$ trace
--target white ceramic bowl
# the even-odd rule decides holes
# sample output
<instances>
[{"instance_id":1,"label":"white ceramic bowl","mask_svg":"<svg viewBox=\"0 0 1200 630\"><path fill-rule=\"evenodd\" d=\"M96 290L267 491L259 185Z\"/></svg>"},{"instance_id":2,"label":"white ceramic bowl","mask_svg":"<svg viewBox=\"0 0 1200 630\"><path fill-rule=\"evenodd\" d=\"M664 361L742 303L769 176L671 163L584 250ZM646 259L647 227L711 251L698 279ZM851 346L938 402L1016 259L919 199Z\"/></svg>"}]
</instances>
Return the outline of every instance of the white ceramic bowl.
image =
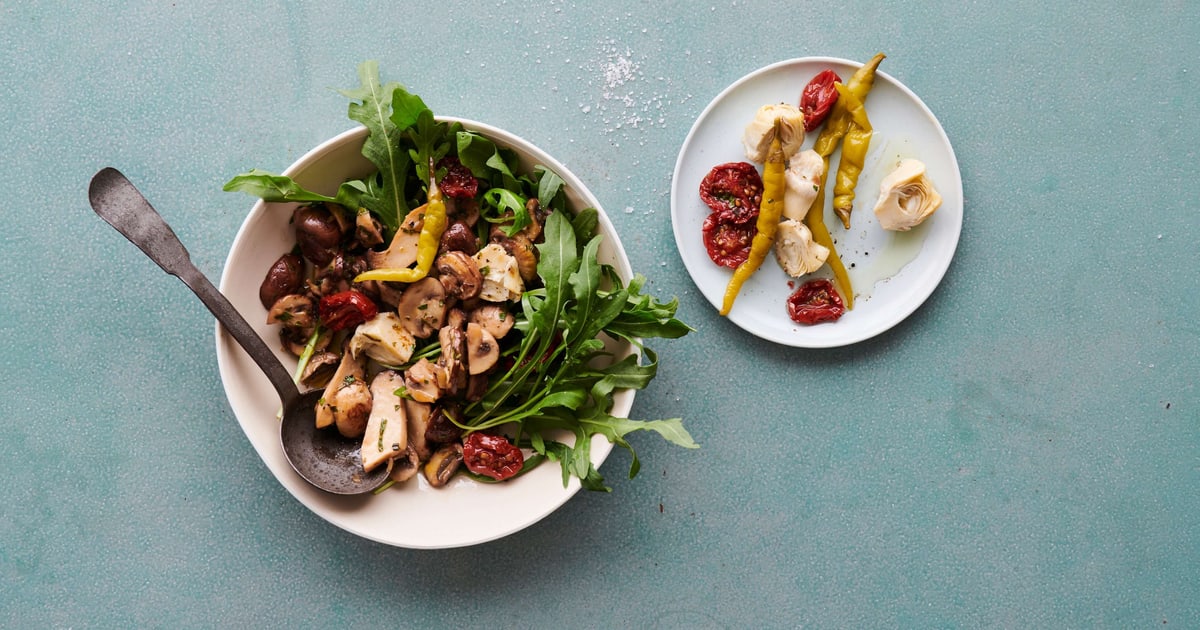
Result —
<instances>
[{"instance_id":1,"label":"white ceramic bowl","mask_svg":"<svg viewBox=\"0 0 1200 630\"><path fill-rule=\"evenodd\" d=\"M281 449L276 414L280 401L266 378L220 326L216 328L216 346L219 369L228 400L245 433L273 476L298 500L322 518L351 533L383 543L410 548L439 548L465 546L496 539L531 525L558 508L581 488L574 477L564 489L558 463L548 462L520 478L501 484L481 484L460 475L445 488L431 489L419 475L401 488L393 487L377 495L350 497L330 495L311 486L292 470ZM258 288L269 266L295 243L289 221L296 204L260 203L255 204L239 231L229 253L219 287L270 346L278 347L278 329L265 323L267 313L258 300ZM530 172L535 165L545 165L563 178L569 205L574 211L593 206L600 213L599 230L604 237L599 253L599 261L612 265L627 282L632 275L630 264L613 226L597 200L580 179L550 155L520 137L494 127L469 120L439 117L441 121L455 122L517 152L522 172ZM376 169L360 153L368 131L362 127L340 134L307 153L283 172L308 189L331 195L344 180L366 176ZM593 464L599 467L613 447L603 436L594 436L590 451ZM615 394L612 415L626 418L635 394L627 389ZM278 349L276 355L290 371L295 369L297 359ZM626 343L613 347L620 357L633 350Z\"/></svg>"}]
</instances>

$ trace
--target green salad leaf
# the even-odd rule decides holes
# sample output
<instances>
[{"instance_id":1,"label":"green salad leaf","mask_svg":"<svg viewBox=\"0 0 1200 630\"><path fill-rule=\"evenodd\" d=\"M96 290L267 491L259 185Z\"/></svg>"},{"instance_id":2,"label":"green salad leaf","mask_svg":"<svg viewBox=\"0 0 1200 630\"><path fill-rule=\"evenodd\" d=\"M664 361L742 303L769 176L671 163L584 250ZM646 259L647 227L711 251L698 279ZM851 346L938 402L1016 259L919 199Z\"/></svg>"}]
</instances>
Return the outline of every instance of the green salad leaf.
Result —
<instances>
[{"instance_id":1,"label":"green salad leaf","mask_svg":"<svg viewBox=\"0 0 1200 630\"><path fill-rule=\"evenodd\" d=\"M353 180L341 184L335 196L331 197L306 190L290 178L257 169L253 169L245 173L236 176L224 185L223 190L229 192L243 192L259 197L267 202L334 203L350 208L359 208L361 195L366 192L366 185L361 181Z\"/></svg>"},{"instance_id":2,"label":"green salad leaf","mask_svg":"<svg viewBox=\"0 0 1200 630\"><path fill-rule=\"evenodd\" d=\"M377 61L366 61L359 65L358 74L361 84L359 88L339 91L342 95L357 100L348 106L348 117L364 125L369 132L361 153L379 169L375 177L368 179L368 190L361 198L362 205L372 212L391 230L396 230L410 210L404 192L410 161L409 154L399 146L400 135L405 131L393 121L393 105L398 100L407 105L415 107L412 99L405 99L406 91L397 83L380 84ZM422 106L420 99L413 97Z\"/></svg>"}]
</instances>

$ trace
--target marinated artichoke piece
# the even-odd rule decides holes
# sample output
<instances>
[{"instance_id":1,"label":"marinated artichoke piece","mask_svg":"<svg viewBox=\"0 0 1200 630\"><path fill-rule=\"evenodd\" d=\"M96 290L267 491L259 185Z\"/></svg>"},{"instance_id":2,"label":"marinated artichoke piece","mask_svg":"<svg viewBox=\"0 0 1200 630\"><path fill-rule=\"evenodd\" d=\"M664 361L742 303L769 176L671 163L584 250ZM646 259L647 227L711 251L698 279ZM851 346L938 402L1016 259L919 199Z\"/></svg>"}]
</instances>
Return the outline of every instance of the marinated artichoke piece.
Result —
<instances>
[{"instance_id":1,"label":"marinated artichoke piece","mask_svg":"<svg viewBox=\"0 0 1200 630\"><path fill-rule=\"evenodd\" d=\"M348 351L357 356L364 355L384 365L397 366L405 363L410 359L416 346L416 340L403 324L397 313L384 312L358 326L348 345Z\"/></svg>"},{"instance_id":2,"label":"marinated artichoke piece","mask_svg":"<svg viewBox=\"0 0 1200 630\"><path fill-rule=\"evenodd\" d=\"M775 254L780 265L789 276L799 277L817 270L824 264L830 253L829 249L815 242L811 232L801 221L786 219L780 222L776 235Z\"/></svg>"},{"instance_id":3,"label":"marinated artichoke piece","mask_svg":"<svg viewBox=\"0 0 1200 630\"><path fill-rule=\"evenodd\" d=\"M783 218L802 222L818 194L825 169L824 159L813 150L805 150L790 158L785 174L786 187L784 199Z\"/></svg>"},{"instance_id":4,"label":"marinated artichoke piece","mask_svg":"<svg viewBox=\"0 0 1200 630\"><path fill-rule=\"evenodd\" d=\"M764 163L773 137L776 119L780 122L779 130L780 142L785 158L791 157L800 150L805 138L803 113L795 106L787 103L765 105L759 108L754 118L747 126L743 135L743 143L747 158L753 162Z\"/></svg>"},{"instance_id":5,"label":"marinated artichoke piece","mask_svg":"<svg viewBox=\"0 0 1200 630\"><path fill-rule=\"evenodd\" d=\"M500 244L492 243L480 250L474 257L476 263L483 278L483 282L479 297L486 301L495 302L516 301L520 299L524 291L524 284L521 278L517 261Z\"/></svg>"},{"instance_id":6,"label":"marinated artichoke piece","mask_svg":"<svg viewBox=\"0 0 1200 630\"><path fill-rule=\"evenodd\" d=\"M921 223L935 212L941 206L942 198L926 175L926 168L923 162L915 159L903 159L897 166L880 184L880 197L874 209L875 214L882 228L895 231L907 231Z\"/></svg>"}]
</instances>

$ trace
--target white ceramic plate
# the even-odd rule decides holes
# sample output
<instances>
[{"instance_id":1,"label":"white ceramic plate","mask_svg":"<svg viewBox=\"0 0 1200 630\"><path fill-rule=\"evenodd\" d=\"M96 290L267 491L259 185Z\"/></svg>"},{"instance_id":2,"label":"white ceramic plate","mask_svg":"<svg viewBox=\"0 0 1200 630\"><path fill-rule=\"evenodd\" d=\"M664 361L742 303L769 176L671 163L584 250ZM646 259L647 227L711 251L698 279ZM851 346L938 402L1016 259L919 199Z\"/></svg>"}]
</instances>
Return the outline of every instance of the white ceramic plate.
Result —
<instances>
[{"instance_id":1,"label":"white ceramic plate","mask_svg":"<svg viewBox=\"0 0 1200 630\"><path fill-rule=\"evenodd\" d=\"M805 279L790 279L771 256L743 287L728 318L738 326L762 338L796 347L831 347L847 345L873 337L893 327L921 305L941 281L956 249L963 220L963 196L960 172L951 144L934 115L914 93L881 70L865 104L875 132L856 192L851 230L845 230L831 211L832 195L827 195L826 221L856 291L855 305L838 322L807 326L797 324L788 317L785 300ZM703 246L701 224L711 211L698 197L699 182L717 164L746 160L741 142L742 132L760 106L775 102L797 103L802 89L818 72L830 68L846 81L861 64L843 59L815 57L779 62L750 73L721 92L701 113L683 144L678 157L672 183L671 210L675 240L687 269L704 296L719 310L732 270L714 265ZM901 158L922 159L929 177L943 197L943 206L920 226L905 234L880 229L871 210L877 201L880 181ZM830 169L835 172L841 151L832 155ZM818 133L809 134L804 148L810 148ZM828 266L811 277L828 277Z\"/></svg>"},{"instance_id":2,"label":"white ceramic plate","mask_svg":"<svg viewBox=\"0 0 1200 630\"><path fill-rule=\"evenodd\" d=\"M276 414L280 403L268 380L224 331L217 325L216 344L219 369L228 400L249 440L274 476L296 498L323 519L351 533L386 544L412 548L441 548L471 545L499 538L537 522L567 501L581 487L574 477L564 489L558 463L548 462L520 478L501 484L481 484L460 475L443 489L430 488L420 475L399 488L395 486L379 494L355 497L333 496L311 486L292 470L281 449ZM223 271L220 288L270 346L277 346L278 330L265 324L266 312L257 298L258 288L268 267L295 243L289 222L295 204L273 204L256 203L236 236ZM545 152L508 132L477 122L439 117L440 120L456 121L521 154L521 167L527 172L540 163L562 176L571 208L595 207L600 213L600 230L604 236L599 255L601 261L612 265L625 280L631 277L630 265L614 229L597 200L574 174ZM308 189L332 195L343 180L371 173L375 168L359 153L367 131L362 127L337 136L309 152L284 172ZM613 415L626 418L635 396L631 389L615 393ZM593 436L591 460L598 468L613 447L603 436ZM279 350L277 356L291 372L297 359ZM632 350L626 344L612 348L620 356Z\"/></svg>"}]
</instances>

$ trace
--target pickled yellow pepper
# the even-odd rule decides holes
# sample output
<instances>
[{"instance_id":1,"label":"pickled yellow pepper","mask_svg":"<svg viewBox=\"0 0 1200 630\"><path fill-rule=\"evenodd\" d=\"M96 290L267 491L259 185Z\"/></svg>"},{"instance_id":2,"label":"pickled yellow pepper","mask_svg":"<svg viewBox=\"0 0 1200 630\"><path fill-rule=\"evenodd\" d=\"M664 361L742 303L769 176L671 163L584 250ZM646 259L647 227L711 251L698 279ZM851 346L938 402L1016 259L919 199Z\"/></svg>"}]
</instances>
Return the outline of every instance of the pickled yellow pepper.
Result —
<instances>
[{"instance_id":1,"label":"pickled yellow pepper","mask_svg":"<svg viewBox=\"0 0 1200 630\"><path fill-rule=\"evenodd\" d=\"M441 237L447 225L447 219L444 198L436 183L434 164L431 157L429 166L430 180L427 203L422 217L423 223L417 246L416 266L409 268L387 268L370 270L356 276L355 283L371 280L411 283L426 277L431 269L439 248Z\"/></svg>"},{"instance_id":2,"label":"pickled yellow pepper","mask_svg":"<svg viewBox=\"0 0 1200 630\"><path fill-rule=\"evenodd\" d=\"M835 82L835 88L839 94L839 102L844 102L850 120L842 142L842 151L834 185L833 210L841 220L845 228L849 229L851 215L857 182L865 161L873 131L862 102L847 86Z\"/></svg>"},{"instance_id":3,"label":"pickled yellow pepper","mask_svg":"<svg viewBox=\"0 0 1200 630\"><path fill-rule=\"evenodd\" d=\"M747 260L736 268L724 294L723 305L719 312L723 317L729 313L742 286L759 268L772 248L777 231L782 210L786 186L785 173L785 160L780 139L780 123L778 118L775 122L772 138L762 174L763 192L756 224L756 233L753 238Z\"/></svg>"},{"instance_id":4,"label":"pickled yellow pepper","mask_svg":"<svg viewBox=\"0 0 1200 630\"><path fill-rule=\"evenodd\" d=\"M829 172L830 155L836 150L852 121L852 116L845 100L839 97L825 122L825 126L814 143L813 150L823 157L825 166L817 196L805 217L805 223L812 233L815 241L831 250L827 260L846 309L851 311L854 301L854 291L847 272L837 252L831 235L824 221L825 190ZM858 69L847 83L848 92L862 102L873 85L876 69L885 57L884 53L878 53L869 62Z\"/></svg>"}]
</instances>

